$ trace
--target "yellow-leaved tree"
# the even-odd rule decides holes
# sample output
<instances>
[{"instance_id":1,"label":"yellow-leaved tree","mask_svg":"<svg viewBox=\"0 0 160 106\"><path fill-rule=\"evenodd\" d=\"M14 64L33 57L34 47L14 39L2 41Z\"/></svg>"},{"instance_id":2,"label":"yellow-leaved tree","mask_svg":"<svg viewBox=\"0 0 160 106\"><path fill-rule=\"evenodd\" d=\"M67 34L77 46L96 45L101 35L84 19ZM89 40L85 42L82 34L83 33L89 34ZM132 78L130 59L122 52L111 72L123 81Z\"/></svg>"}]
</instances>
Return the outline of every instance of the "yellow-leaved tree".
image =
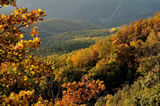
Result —
<instances>
[{"instance_id":1,"label":"yellow-leaved tree","mask_svg":"<svg viewBox=\"0 0 160 106\"><path fill-rule=\"evenodd\" d=\"M0 3L1 9L2 7L10 5L17 8L9 15L0 14L0 18L0 104L4 105L8 104L9 105L21 105L35 103L35 101L37 101L38 96L40 93L40 85L42 85L42 82L46 80L48 78L46 77L51 77L53 72L53 64L49 62L45 62L38 60L33 56L28 53L30 49L36 48L40 46L40 39L38 36L38 32L36 31L37 27L33 25L36 24L38 20L39 21L43 21L43 17L46 16L44 11L40 9L36 10L32 10L31 12L24 8L18 8L16 4L16 0L1 0ZM24 29L25 29L29 30L29 35L31 35L31 39L30 40L26 40L22 37L24 37ZM36 92L37 94L34 93ZM20 94L15 94L18 93Z\"/></svg>"}]
</instances>

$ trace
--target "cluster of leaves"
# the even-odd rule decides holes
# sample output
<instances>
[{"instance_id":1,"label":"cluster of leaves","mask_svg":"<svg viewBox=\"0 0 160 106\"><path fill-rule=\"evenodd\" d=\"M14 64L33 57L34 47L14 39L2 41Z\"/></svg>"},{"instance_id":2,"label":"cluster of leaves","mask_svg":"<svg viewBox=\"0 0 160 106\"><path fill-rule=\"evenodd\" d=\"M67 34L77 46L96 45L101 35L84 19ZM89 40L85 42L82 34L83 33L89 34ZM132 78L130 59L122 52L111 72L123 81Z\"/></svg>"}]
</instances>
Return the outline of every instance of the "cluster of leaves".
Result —
<instances>
[{"instance_id":1,"label":"cluster of leaves","mask_svg":"<svg viewBox=\"0 0 160 106\"><path fill-rule=\"evenodd\" d=\"M13 91L9 96L10 97L1 97L0 104L2 105L6 105L6 104L10 105L8 104L13 105L29 105L30 102L31 104L34 100L34 91L20 91L19 94L15 94Z\"/></svg>"},{"instance_id":2,"label":"cluster of leaves","mask_svg":"<svg viewBox=\"0 0 160 106\"><path fill-rule=\"evenodd\" d=\"M82 77L82 81L77 83L75 82L69 83L71 82L67 83L64 83L62 86L63 88L67 88L68 89L63 91L63 95L62 100L56 101L56 105L59 106L63 106L67 105L74 106L82 104L87 104L88 102L89 101L94 98L97 98L99 93L104 90L105 90L105 86L103 82L103 81L96 80L98 81L93 80L89 81L88 76L86 75Z\"/></svg>"},{"instance_id":3,"label":"cluster of leaves","mask_svg":"<svg viewBox=\"0 0 160 106\"><path fill-rule=\"evenodd\" d=\"M32 27L38 20L42 20L42 16L43 18L45 16L45 12L40 9L36 10L33 10L30 12L27 11L29 10L22 8L19 9L14 10L14 12L9 15L0 15L0 66L1 64L0 69L1 70L0 75L0 81L1 87L6 88L1 90L0 92L3 94L8 94L7 90L8 91L16 90L15 87L16 87L20 89L24 88L21 85L27 86L31 84L32 81L28 82L28 77L31 78L35 77L39 73L42 77L42 72L52 70L52 64L43 63L35 60L33 57L28 55L29 50L36 47L40 46L40 38L38 38L36 28L38 27ZM24 32L23 33L23 28L27 28L31 30L29 35L33 36L31 40L23 40L23 36Z\"/></svg>"},{"instance_id":4,"label":"cluster of leaves","mask_svg":"<svg viewBox=\"0 0 160 106\"><path fill-rule=\"evenodd\" d=\"M33 10L30 12L28 12L28 10L23 8L19 8L21 9L14 10L14 12L9 15L0 15L0 42L1 40L0 47L0 55L1 53L0 59L0 63L9 61L16 62L22 60L23 55L27 53L29 48L35 48L39 46L40 44L40 39L37 37L34 36L37 35L36 27L32 28L29 27L33 25L39 20L43 20L42 19L41 17L45 16L44 11L43 11L40 9L36 10L38 11ZM21 27L31 29L31 32L30 32L33 38L33 40L23 40L23 33L24 33L21 28L23 28Z\"/></svg>"},{"instance_id":5,"label":"cluster of leaves","mask_svg":"<svg viewBox=\"0 0 160 106\"><path fill-rule=\"evenodd\" d=\"M144 77L140 77L137 81L134 82L132 86L126 85L123 89L118 91L115 95L111 96L112 95L108 96L106 104L108 106L114 105L121 106L128 106L129 103L130 105L131 106L138 106L136 105L143 106L158 106L160 103L160 88L159 90L160 84L160 63L160 55L156 56L152 56L147 58L145 58L146 64L144 64L144 60L143 60L141 65L139 66L139 70L143 70L141 71L144 75ZM150 64L147 63L151 62L150 63ZM155 62L156 60L156 64ZM152 63L153 61L153 65ZM143 64L145 65L142 65Z\"/></svg>"},{"instance_id":6,"label":"cluster of leaves","mask_svg":"<svg viewBox=\"0 0 160 106\"><path fill-rule=\"evenodd\" d=\"M16 0L1 0L0 3L1 6L8 6L9 5L16 6Z\"/></svg>"},{"instance_id":7,"label":"cluster of leaves","mask_svg":"<svg viewBox=\"0 0 160 106\"><path fill-rule=\"evenodd\" d=\"M8 97L0 97L0 104L4 106L7 104L8 105L14 106L21 105L27 106L33 104L31 105L38 106L45 105L49 106L53 106L53 102L52 100L48 101L49 100L43 100L42 97L39 97L37 101L36 99L37 99L35 95L35 91L33 90L31 91L20 91L19 94L15 94L13 91ZM35 102L36 101L38 102Z\"/></svg>"},{"instance_id":8,"label":"cluster of leaves","mask_svg":"<svg viewBox=\"0 0 160 106\"><path fill-rule=\"evenodd\" d=\"M29 50L40 46L40 39L38 36L38 32L36 31L37 27L33 25L38 21L42 21L44 16L46 16L44 11L40 9L36 10L33 10L29 13L27 9L22 8L18 9L18 7L14 12L9 15L5 15L1 14L0 17L0 99L1 97L0 102L2 105L26 105L35 102L39 95L41 86L46 85L41 83L45 82L45 78L51 77L52 75L54 66L52 62L44 62L31 55L28 54ZM7 5L11 5L15 6L15 0L1 0L0 5L4 6ZM25 29L25 28L30 30L30 34L32 38L33 39L27 40L23 40L24 33L23 29ZM26 91L26 90L30 90L31 91ZM15 94L18 93L19 91L19 94ZM23 90L25 91L20 91Z\"/></svg>"}]
</instances>

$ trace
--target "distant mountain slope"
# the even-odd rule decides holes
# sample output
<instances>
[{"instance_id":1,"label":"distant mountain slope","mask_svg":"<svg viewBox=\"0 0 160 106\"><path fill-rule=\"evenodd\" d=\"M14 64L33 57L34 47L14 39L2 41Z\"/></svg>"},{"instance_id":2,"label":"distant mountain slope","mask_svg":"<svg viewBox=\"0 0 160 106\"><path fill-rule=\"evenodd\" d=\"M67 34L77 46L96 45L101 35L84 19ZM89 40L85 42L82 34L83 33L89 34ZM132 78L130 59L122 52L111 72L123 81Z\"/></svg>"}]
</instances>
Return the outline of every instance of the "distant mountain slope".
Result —
<instances>
[{"instance_id":1,"label":"distant mountain slope","mask_svg":"<svg viewBox=\"0 0 160 106\"><path fill-rule=\"evenodd\" d=\"M72 21L60 19L52 19L48 20L38 23L39 30L42 32L43 30L43 32L58 33L69 32L73 31L88 30L98 29L103 28L103 27L90 23L86 21Z\"/></svg>"},{"instance_id":2,"label":"distant mountain slope","mask_svg":"<svg viewBox=\"0 0 160 106\"><path fill-rule=\"evenodd\" d=\"M106 27L113 27L118 26L123 24L127 24L132 21L134 21L140 18L146 18L153 15L155 12L160 11L160 0L17 0L18 4L19 7L23 7L21 6L27 7L31 9L36 8L34 9L41 8L46 11L47 15L48 14L47 18L49 19L56 18L61 18L73 20L87 20L93 22L97 24L103 25Z\"/></svg>"},{"instance_id":3,"label":"distant mountain slope","mask_svg":"<svg viewBox=\"0 0 160 106\"><path fill-rule=\"evenodd\" d=\"M75 50L81 49L82 48L86 48L93 44L98 40L103 39L103 38L116 32L119 28L114 28L110 29L103 29L89 30L75 31L71 32L67 32L58 34L54 34L44 38L44 37L41 38L42 44L38 51L34 51L36 52L36 55L47 55L55 53L61 54L71 52Z\"/></svg>"}]
</instances>

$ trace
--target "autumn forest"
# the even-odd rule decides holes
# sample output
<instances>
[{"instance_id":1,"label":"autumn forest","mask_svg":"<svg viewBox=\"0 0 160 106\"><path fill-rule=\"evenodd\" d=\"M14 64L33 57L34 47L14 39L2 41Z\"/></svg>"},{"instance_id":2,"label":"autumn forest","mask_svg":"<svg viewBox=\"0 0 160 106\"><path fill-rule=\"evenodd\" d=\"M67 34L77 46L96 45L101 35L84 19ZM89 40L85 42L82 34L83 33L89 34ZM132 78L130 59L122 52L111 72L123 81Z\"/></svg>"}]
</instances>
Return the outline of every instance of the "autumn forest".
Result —
<instances>
[{"instance_id":1,"label":"autumn forest","mask_svg":"<svg viewBox=\"0 0 160 106\"><path fill-rule=\"evenodd\" d=\"M159 106L160 104L160 13L156 12L154 16L146 19L140 19L127 25L118 26L113 28L105 28L101 26L85 22L54 20L45 21L46 14L44 10L40 9L36 9L30 10L26 8L18 8L17 5L16 0L0 0L0 9L5 8L10 6L15 8L11 14L0 14L0 106ZM67 25L68 30L62 28ZM42 26L43 25L49 25L49 28ZM50 24L54 21L55 24Z\"/></svg>"}]
</instances>

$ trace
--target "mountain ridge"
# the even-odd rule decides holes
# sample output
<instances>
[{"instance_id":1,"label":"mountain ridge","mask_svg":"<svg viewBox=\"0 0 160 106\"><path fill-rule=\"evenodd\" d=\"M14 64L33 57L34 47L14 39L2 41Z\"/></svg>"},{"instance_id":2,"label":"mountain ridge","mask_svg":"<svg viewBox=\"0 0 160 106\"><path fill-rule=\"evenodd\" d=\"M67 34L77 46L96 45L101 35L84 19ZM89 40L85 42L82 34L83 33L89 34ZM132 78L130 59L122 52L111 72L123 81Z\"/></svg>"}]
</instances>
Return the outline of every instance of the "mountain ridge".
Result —
<instances>
[{"instance_id":1,"label":"mountain ridge","mask_svg":"<svg viewBox=\"0 0 160 106\"><path fill-rule=\"evenodd\" d=\"M26 0L17 0L18 4L18 7L23 7L21 6L27 7L30 9L36 8L34 9L36 9L40 8L44 10L45 10L48 15L45 19L60 18L70 20L86 20L92 23L93 23L105 26L107 28L115 27L116 26L120 26L123 24L127 24L140 18L147 18L151 16L153 16L154 13L160 10L159 4L160 6L160 1L158 0L133 0L135 1L127 0L111 0L113 1L107 0L98 0L100 1L94 0L47 0Z\"/></svg>"}]
</instances>

